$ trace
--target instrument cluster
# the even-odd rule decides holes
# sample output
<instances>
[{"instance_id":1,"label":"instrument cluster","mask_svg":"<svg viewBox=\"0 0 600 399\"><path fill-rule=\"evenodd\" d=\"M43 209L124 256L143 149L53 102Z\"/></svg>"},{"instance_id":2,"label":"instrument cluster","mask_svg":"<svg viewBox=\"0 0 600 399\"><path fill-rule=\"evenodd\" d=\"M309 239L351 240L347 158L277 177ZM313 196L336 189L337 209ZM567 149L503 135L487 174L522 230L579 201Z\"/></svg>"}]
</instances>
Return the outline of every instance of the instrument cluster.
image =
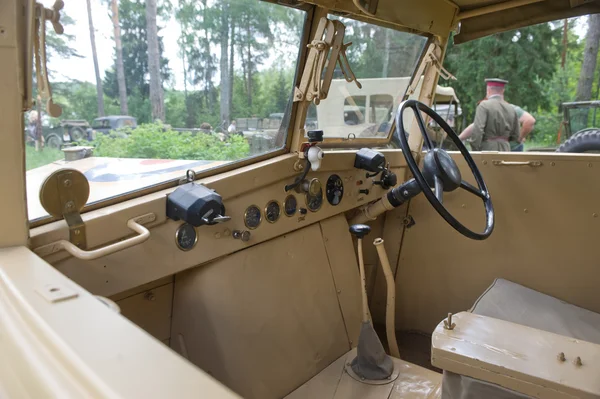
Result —
<instances>
[{"instance_id":1,"label":"instrument cluster","mask_svg":"<svg viewBox=\"0 0 600 399\"><path fill-rule=\"evenodd\" d=\"M294 192L287 195L281 204L277 199L270 199L263 208L254 204L247 207L244 214L244 223L247 228L251 230L258 228L264 218L269 223L276 223L283 214L287 217L292 217L298 213L305 214L309 211L316 212L322 208L325 198L330 205L335 206L339 205L343 198L344 194L344 184L342 179L338 174L333 174L328 178L324 189L319 179L315 178L306 181ZM305 204L299 206L299 198L303 198Z\"/></svg>"}]
</instances>

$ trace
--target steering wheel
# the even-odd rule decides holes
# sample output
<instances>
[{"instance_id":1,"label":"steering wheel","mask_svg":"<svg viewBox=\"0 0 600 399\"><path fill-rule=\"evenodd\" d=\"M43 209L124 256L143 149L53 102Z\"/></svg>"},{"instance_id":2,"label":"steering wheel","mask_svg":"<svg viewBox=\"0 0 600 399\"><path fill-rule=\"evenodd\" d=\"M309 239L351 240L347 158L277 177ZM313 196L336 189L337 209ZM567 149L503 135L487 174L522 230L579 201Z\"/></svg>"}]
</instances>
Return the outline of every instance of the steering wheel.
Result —
<instances>
[{"instance_id":1,"label":"steering wheel","mask_svg":"<svg viewBox=\"0 0 600 399\"><path fill-rule=\"evenodd\" d=\"M400 145L409 168L412 173L417 184L430 203L448 224L466 237L477 240L484 240L490 236L494 228L495 223L493 205L485 182L472 157L457 135L441 116L424 104L415 100L406 100L400 104L396 117L396 128L399 135ZM486 216L486 226L484 231L480 233L467 228L450 213L443 204L443 192L453 191L462 188L483 200ZM440 148L435 148L428 135L421 111L433 119L443 130L459 149L470 169L478 186L476 187L462 179L460 171L456 163L446 151ZM421 171L410 149L404 125L404 112L408 108L414 112L419 128L424 140L424 147L427 151L423 160L423 171ZM434 188L435 192L430 188Z\"/></svg>"}]
</instances>

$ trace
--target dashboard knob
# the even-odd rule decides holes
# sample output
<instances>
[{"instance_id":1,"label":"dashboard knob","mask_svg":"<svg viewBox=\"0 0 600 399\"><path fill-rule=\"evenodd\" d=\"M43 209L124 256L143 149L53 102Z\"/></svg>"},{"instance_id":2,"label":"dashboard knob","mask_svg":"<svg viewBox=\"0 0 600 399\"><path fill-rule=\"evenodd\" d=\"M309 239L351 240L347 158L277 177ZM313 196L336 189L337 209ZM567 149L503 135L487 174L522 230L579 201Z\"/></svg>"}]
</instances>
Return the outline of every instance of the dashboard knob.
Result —
<instances>
[{"instance_id":1,"label":"dashboard knob","mask_svg":"<svg viewBox=\"0 0 600 399\"><path fill-rule=\"evenodd\" d=\"M239 239L244 242L246 242L250 240L251 234L250 232L245 230L243 231L238 230L234 230L232 233L232 237L235 239Z\"/></svg>"}]
</instances>

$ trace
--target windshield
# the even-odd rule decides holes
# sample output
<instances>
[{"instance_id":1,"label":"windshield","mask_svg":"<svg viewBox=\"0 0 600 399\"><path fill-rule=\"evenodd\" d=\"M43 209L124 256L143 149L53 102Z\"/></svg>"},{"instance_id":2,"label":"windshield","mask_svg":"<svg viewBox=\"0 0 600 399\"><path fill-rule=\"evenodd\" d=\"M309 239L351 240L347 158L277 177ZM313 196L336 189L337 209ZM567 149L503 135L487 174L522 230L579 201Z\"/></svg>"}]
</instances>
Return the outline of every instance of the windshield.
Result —
<instances>
[{"instance_id":1,"label":"windshield","mask_svg":"<svg viewBox=\"0 0 600 399\"><path fill-rule=\"evenodd\" d=\"M405 93L427 40L425 37L350 19L330 16L333 19L338 19L346 25L345 43L352 42L347 51L349 63L362 88L358 88L354 82L349 83L345 80L339 67L336 68L327 99L321 101L318 106L312 105L308 112L306 129L323 129L325 137L336 138L387 138L394 114Z\"/></svg>"},{"instance_id":2,"label":"windshield","mask_svg":"<svg viewBox=\"0 0 600 399\"><path fill-rule=\"evenodd\" d=\"M44 110L45 99L25 116L25 127L28 208L30 220L48 216L39 203L39 188L48 175L61 168L74 168L84 173L90 183L89 204L150 187L157 189L184 177L188 168L198 172L283 149L285 145L291 110L291 99L306 11L254 0L200 1L177 0L160 3L155 9L144 0L92 0L66 2L61 18L65 34L57 35L48 22L48 67L55 102L63 108L61 118L50 118ZM70 150L65 161L65 147L78 147L76 151ZM45 6L51 8L55 0L43 0Z\"/></svg>"}]
</instances>

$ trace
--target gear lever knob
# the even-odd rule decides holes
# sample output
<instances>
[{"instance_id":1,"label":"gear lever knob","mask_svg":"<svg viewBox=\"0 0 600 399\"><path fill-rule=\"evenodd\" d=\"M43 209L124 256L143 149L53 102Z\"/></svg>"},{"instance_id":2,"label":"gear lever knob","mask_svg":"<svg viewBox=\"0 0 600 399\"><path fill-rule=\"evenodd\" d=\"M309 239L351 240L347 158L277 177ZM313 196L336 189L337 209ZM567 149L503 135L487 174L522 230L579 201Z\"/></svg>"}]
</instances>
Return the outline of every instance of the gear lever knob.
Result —
<instances>
[{"instance_id":1,"label":"gear lever knob","mask_svg":"<svg viewBox=\"0 0 600 399\"><path fill-rule=\"evenodd\" d=\"M371 230L370 226L363 224L354 224L349 228L350 233L357 237L358 239L362 239L365 236L369 234Z\"/></svg>"}]
</instances>

